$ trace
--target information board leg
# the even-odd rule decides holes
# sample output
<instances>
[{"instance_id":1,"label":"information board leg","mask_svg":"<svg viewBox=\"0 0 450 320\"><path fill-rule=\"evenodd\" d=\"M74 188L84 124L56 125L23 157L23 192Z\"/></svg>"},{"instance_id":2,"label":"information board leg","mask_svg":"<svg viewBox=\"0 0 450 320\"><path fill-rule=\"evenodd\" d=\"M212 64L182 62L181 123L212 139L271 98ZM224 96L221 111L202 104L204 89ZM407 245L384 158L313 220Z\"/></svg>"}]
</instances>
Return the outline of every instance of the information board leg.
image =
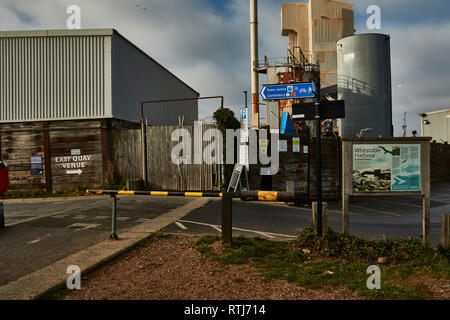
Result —
<instances>
[{"instance_id":1,"label":"information board leg","mask_svg":"<svg viewBox=\"0 0 450 320\"><path fill-rule=\"evenodd\" d=\"M342 211L342 233L345 234L349 234L349 198L351 198L347 195L345 195L343 196Z\"/></svg>"},{"instance_id":2,"label":"information board leg","mask_svg":"<svg viewBox=\"0 0 450 320\"><path fill-rule=\"evenodd\" d=\"M442 218L441 235L441 246L445 248L450 248L450 214L442 214Z\"/></svg>"}]
</instances>

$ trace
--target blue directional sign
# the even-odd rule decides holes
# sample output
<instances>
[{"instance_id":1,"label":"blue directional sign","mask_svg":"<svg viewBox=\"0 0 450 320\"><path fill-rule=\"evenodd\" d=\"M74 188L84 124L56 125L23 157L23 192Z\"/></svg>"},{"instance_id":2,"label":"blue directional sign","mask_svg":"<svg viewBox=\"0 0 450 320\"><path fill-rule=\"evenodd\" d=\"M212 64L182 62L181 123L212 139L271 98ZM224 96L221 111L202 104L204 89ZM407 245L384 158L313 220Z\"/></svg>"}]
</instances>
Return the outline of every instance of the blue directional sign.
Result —
<instances>
[{"instance_id":1,"label":"blue directional sign","mask_svg":"<svg viewBox=\"0 0 450 320\"><path fill-rule=\"evenodd\" d=\"M315 82L309 83L286 84L274 85L264 85L260 92L261 97L265 100L295 99L308 98L314 98L317 91L317 86Z\"/></svg>"}]
</instances>

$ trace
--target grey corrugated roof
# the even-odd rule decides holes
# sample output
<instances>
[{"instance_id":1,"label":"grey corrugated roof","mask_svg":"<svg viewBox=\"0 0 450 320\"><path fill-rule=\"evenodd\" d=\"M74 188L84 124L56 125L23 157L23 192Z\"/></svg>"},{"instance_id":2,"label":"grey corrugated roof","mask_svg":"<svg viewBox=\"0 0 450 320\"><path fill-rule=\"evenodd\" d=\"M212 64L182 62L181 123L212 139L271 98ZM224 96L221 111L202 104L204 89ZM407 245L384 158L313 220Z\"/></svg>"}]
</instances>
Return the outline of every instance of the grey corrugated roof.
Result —
<instances>
[{"instance_id":1,"label":"grey corrugated roof","mask_svg":"<svg viewBox=\"0 0 450 320\"><path fill-rule=\"evenodd\" d=\"M41 37L55 37L88 36L111 36L114 34L116 34L124 39L131 45L141 52L150 59L160 66L169 73L173 75L177 79L185 85L199 96L201 95L190 86L154 59L113 28L107 29L70 29L48 30L35 30L13 31L0 31L0 38L18 38Z\"/></svg>"},{"instance_id":2,"label":"grey corrugated roof","mask_svg":"<svg viewBox=\"0 0 450 320\"><path fill-rule=\"evenodd\" d=\"M0 31L0 38L9 38L32 37L40 37L73 36L110 36L114 33L114 29L75 29L71 30L67 29L55 30L35 30L13 31Z\"/></svg>"}]
</instances>

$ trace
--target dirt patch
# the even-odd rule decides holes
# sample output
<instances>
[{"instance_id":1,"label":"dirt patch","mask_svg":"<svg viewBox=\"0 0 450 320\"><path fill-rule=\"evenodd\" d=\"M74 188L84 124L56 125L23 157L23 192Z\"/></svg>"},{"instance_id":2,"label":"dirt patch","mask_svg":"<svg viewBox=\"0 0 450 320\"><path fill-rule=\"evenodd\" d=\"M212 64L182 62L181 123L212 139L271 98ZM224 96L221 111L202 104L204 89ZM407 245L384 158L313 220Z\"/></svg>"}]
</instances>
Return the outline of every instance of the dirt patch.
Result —
<instances>
[{"instance_id":1,"label":"dirt patch","mask_svg":"<svg viewBox=\"0 0 450 320\"><path fill-rule=\"evenodd\" d=\"M99 268L82 278L82 290L71 292L64 299L97 300L113 299L162 300L272 300L295 300L324 299L329 300L360 299L355 292L344 287L328 287L314 290L299 287L283 280L272 279L267 281L262 278L255 269L247 265L236 265L224 266L218 263L204 259L192 246L199 237L173 235L175 236L159 237L148 240L145 246L140 247Z\"/></svg>"}]
</instances>

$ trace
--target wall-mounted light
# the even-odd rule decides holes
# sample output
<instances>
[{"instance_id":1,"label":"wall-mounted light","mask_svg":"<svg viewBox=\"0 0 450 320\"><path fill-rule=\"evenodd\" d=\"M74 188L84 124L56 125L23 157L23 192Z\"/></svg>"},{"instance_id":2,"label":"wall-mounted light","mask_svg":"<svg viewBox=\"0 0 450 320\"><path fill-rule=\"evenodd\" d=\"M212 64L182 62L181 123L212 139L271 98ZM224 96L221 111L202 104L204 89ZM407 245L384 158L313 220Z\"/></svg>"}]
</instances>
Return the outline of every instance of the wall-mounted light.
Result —
<instances>
[{"instance_id":1,"label":"wall-mounted light","mask_svg":"<svg viewBox=\"0 0 450 320\"><path fill-rule=\"evenodd\" d=\"M430 125L432 123L428 120L425 120L422 122L426 125Z\"/></svg>"}]
</instances>

